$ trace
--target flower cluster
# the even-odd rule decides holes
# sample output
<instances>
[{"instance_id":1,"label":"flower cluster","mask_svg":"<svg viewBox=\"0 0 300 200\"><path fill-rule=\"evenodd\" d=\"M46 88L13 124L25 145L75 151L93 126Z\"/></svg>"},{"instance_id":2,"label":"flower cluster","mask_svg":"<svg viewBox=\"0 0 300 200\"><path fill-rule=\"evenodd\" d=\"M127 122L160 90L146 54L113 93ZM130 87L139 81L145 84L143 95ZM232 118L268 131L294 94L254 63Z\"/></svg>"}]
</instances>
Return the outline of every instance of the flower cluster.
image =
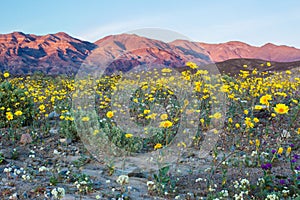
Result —
<instances>
[{"instance_id":1,"label":"flower cluster","mask_svg":"<svg viewBox=\"0 0 300 200\"><path fill-rule=\"evenodd\" d=\"M65 195L65 190L66 189L60 187L52 189L51 194L53 195L54 199L62 199Z\"/></svg>"}]
</instances>

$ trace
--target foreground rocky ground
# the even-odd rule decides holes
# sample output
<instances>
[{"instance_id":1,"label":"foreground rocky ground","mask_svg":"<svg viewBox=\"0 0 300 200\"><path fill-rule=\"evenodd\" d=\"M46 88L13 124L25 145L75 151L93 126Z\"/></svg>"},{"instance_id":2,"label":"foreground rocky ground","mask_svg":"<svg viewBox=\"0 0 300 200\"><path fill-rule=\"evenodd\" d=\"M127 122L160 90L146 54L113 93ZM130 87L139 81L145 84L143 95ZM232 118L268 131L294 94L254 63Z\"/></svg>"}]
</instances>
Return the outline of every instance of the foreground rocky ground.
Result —
<instances>
[{"instance_id":1,"label":"foreground rocky ground","mask_svg":"<svg viewBox=\"0 0 300 200\"><path fill-rule=\"evenodd\" d=\"M37 132L32 137L33 141L20 143L20 140L12 141L7 140L5 128L2 131L1 139L0 190L0 199L56 199L52 192L54 188L64 188L66 194L61 198L66 200L81 199L118 199L119 195L124 193L124 198L137 199L199 199L210 191L207 190L208 178L214 181L216 187L222 183L222 174L221 169L212 167L222 161L221 157L215 159L210 155L202 159L197 158L195 149L181 157L171 170L169 176L176 180L176 185L174 189L174 193L159 194L156 192L151 191L151 185L149 181L153 181L153 175L154 171L150 172L141 168L135 164L129 165L125 171L120 170L122 163L107 163L94 159L80 141L73 142L67 139L60 137L56 128L51 128L48 134ZM262 170L258 167L250 168L227 168L227 185L233 185L233 180L238 180L239 177L246 178L251 182L256 180L263 175ZM289 173L289 167L287 163L282 163L272 168L275 175L277 171L282 176ZM119 184L117 181L120 175L129 175L129 182L123 185ZM141 160L141 165L146 164L146 161ZM210 188L209 190L219 190L216 188ZM211 173L213 169L217 171Z\"/></svg>"},{"instance_id":2,"label":"foreground rocky ground","mask_svg":"<svg viewBox=\"0 0 300 200\"><path fill-rule=\"evenodd\" d=\"M38 138L29 144L22 144L17 141L13 144L5 140L2 134L1 143L1 147L0 151L2 156L2 161L0 165L1 176L0 187L0 199L53 199L51 192L53 188L61 187L65 189L65 197L62 199L108 199L112 198L119 193L120 186L116 181L118 177L122 172L116 170L114 174L110 174L106 165L95 160L85 149L83 145L80 141L76 142L71 142L57 135L44 135L37 133ZM127 185L130 189L129 194L135 199L152 199L147 193L146 177L130 177L130 183ZM81 192L87 194L80 194L74 180L79 176L87 177L90 182L88 192ZM10 169L10 172L5 172L5 169ZM133 168L134 171L139 168ZM51 131L56 132L56 130Z\"/></svg>"}]
</instances>

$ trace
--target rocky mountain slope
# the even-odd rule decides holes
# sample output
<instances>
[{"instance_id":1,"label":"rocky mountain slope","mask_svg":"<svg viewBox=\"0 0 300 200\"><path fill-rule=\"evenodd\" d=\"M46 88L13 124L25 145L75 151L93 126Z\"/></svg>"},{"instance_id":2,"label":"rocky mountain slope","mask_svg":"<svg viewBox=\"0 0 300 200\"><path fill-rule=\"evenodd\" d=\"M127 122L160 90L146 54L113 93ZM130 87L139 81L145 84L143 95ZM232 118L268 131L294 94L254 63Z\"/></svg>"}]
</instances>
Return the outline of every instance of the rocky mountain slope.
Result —
<instances>
[{"instance_id":1,"label":"rocky mountain slope","mask_svg":"<svg viewBox=\"0 0 300 200\"><path fill-rule=\"evenodd\" d=\"M137 65L152 64L156 64L174 67L182 67L188 61L193 61L204 65L214 63L219 63L225 61L221 66L224 71L230 71L231 59L252 59L254 64L259 60L270 61L274 63L281 62L294 62L300 60L300 50L293 47L283 46L277 46L273 44L267 44L260 47L253 46L240 42L230 42L219 44L209 44L182 40L178 40L168 43L131 34L124 34L107 36L93 43L74 38L63 32L41 36L30 34L26 34L19 32L15 32L8 34L0 34L0 71L8 71L15 74L29 74L38 71L48 74L75 74L83 62L87 60L92 56L101 58L101 67L105 67L112 71L117 70L128 71Z\"/></svg>"},{"instance_id":2,"label":"rocky mountain slope","mask_svg":"<svg viewBox=\"0 0 300 200\"><path fill-rule=\"evenodd\" d=\"M292 62L300 60L300 49L295 49L297 48L282 45L278 46L271 43L268 43L260 47L252 46L245 43L239 42L226 42L228 43L214 44L198 43L198 45L206 50L209 54L214 62L221 62L226 60L240 58L259 59L268 61L281 62Z\"/></svg>"},{"instance_id":3,"label":"rocky mountain slope","mask_svg":"<svg viewBox=\"0 0 300 200\"><path fill-rule=\"evenodd\" d=\"M48 34L43 36L38 36L31 34L26 34L19 32L15 32L13 33L0 35L0 65L1 71L7 70L13 73L22 74L31 73L35 71L40 71L49 74L57 74L62 73L67 74L76 72L76 71L82 62L96 46L95 44L88 42L82 41L72 37L65 33Z\"/></svg>"}]
</instances>

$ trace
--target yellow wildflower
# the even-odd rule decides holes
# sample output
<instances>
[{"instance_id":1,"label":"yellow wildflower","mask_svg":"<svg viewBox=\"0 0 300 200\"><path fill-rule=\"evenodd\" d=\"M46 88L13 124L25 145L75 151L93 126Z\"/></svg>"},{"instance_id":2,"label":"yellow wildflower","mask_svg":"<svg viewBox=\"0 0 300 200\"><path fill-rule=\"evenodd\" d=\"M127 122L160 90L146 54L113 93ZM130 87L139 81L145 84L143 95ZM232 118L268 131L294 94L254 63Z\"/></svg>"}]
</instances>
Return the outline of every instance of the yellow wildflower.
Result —
<instances>
[{"instance_id":1,"label":"yellow wildflower","mask_svg":"<svg viewBox=\"0 0 300 200\"><path fill-rule=\"evenodd\" d=\"M134 135L129 133L128 133L126 134L125 135L126 138L130 138Z\"/></svg>"},{"instance_id":2,"label":"yellow wildflower","mask_svg":"<svg viewBox=\"0 0 300 200\"><path fill-rule=\"evenodd\" d=\"M298 100L294 99L292 99L292 102L296 104L298 104Z\"/></svg>"},{"instance_id":3,"label":"yellow wildflower","mask_svg":"<svg viewBox=\"0 0 300 200\"><path fill-rule=\"evenodd\" d=\"M151 112L152 111L148 110L144 110L144 112L142 113L147 114Z\"/></svg>"},{"instance_id":4,"label":"yellow wildflower","mask_svg":"<svg viewBox=\"0 0 300 200\"><path fill-rule=\"evenodd\" d=\"M280 104L282 103L279 104L278 103L274 109L276 113L281 114L285 114L289 111L289 107L284 104Z\"/></svg>"},{"instance_id":5,"label":"yellow wildflower","mask_svg":"<svg viewBox=\"0 0 300 200\"><path fill-rule=\"evenodd\" d=\"M44 110L45 108L45 104L44 106L43 104L39 106L39 108L40 110Z\"/></svg>"},{"instance_id":6,"label":"yellow wildflower","mask_svg":"<svg viewBox=\"0 0 300 200\"><path fill-rule=\"evenodd\" d=\"M90 119L90 118L86 116L87 117L82 117L82 121L85 122L89 121Z\"/></svg>"},{"instance_id":7,"label":"yellow wildflower","mask_svg":"<svg viewBox=\"0 0 300 200\"><path fill-rule=\"evenodd\" d=\"M22 111L19 110L14 113L16 116L21 116L23 114Z\"/></svg>"},{"instance_id":8,"label":"yellow wildflower","mask_svg":"<svg viewBox=\"0 0 300 200\"><path fill-rule=\"evenodd\" d=\"M257 110L261 110L263 107L260 105L255 105L254 109Z\"/></svg>"},{"instance_id":9,"label":"yellow wildflower","mask_svg":"<svg viewBox=\"0 0 300 200\"><path fill-rule=\"evenodd\" d=\"M167 120L166 121L162 121L160 124L160 127L167 128L171 127L173 124L171 121Z\"/></svg>"},{"instance_id":10,"label":"yellow wildflower","mask_svg":"<svg viewBox=\"0 0 300 200\"><path fill-rule=\"evenodd\" d=\"M11 112L7 112L6 114L6 118L10 121L11 120L13 120L13 113Z\"/></svg>"},{"instance_id":11,"label":"yellow wildflower","mask_svg":"<svg viewBox=\"0 0 300 200\"><path fill-rule=\"evenodd\" d=\"M278 154L282 154L283 153L283 149L284 148L280 147L277 152Z\"/></svg>"},{"instance_id":12,"label":"yellow wildflower","mask_svg":"<svg viewBox=\"0 0 300 200\"><path fill-rule=\"evenodd\" d=\"M245 119L245 123L247 128L253 128L254 126L254 124L252 123L250 118L246 117Z\"/></svg>"},{"instance_id":13,"label":"yellow wildflower","mask_svg":"<svg viewBox=\"0 0 300 200\"><path fill-rule=\"evenodd\" d=\"M97 135L100 131L97 129L96 128L93 132L93 135Z\"/></svg>"},{"instance_id":14,"label":"yellow wildflower","mask_svg":"<svg viewBox=\"0 0 300 200\"><path fill-rule=\"evenodd\" d=\"M293 73L289 70L287 70L286 73L287 74L289 75Z\"/></svg>"},{"instance_id":15,"label":"yellow wildflower","mask_svg":"<svg viewBox=\"0 0 300 200\"><path fill-rule=\"evenodd\" d=\"M161 143L157 143L154 147L154 149L158 149L162 148L162 144Z\"/></svg>"},{"instance_id":16,"label":"yellow wildflower","mask_svg":"<svg viewBox=\"0 0 300 200\"><path fill-rule=\"evenodd\" d=\"M259 119L255 117L253 120L256 124L257 123L259 122Z\"/></svg>"},{"instance_id":17,"label":"yellow wildflower","mask_svg":"<svg viewBox=\"0 0 300 200\"><path fill-rule=\"evenodd\" d=\"M113 111L108 111L106 114L106 115L108 118L112 118L114 115Z\"/></svg>"},{"instance_id":18,"label":"yellow wildflower","mask_svg":"<svg viewBox=\"0 0 300 200\"><path fill-rule=\"evenodd\" d=\"M186 65L187 66L191 68L192 69L197 69L198 67L195 63L191 62L187 62Z\"/></svg>"},{"instance_id":19,"label":"yellow wildflower","mask_svg":"<svg viewBox=\"0 0 300 200\"><path fill-rule=\"evenodd\" d=\"M267 94L268 95L265 95L260 98L260 102L261 104L269 106L269 100L272 100L272 96Z\"/></svg>"},{"instance_id":20,"label":"yellow wildflower","mask_svg":"<svg viewBox=\"0 0 300 200\"><path fill-rule=\"evenodd\" d=\"M286 153L286 155L289 155L291 152L292 148L290 147L288 147Z\"/></svg>"},{"instance_id":21,"label":"yellow wildflower","mask_svg":"<svg viewBox=\"0 0 300 200\"><path fill-rule=\"evenodd\" d=\"M160 116L161 120L165 120L168 119L168 114L163 114Z\"/></svg>"},{"instance_id":22,"label":"yellow wildflower","mask_svg":"<svg viewBox=\"0 0 300 200\"><path fill-rule=\"evenodd\" d=\"M256 139L255 142L257 149L260 145L260 140L258 139Z\"/></svg>"},{"instance_id":23,"label":"yellow wildflower","mask_svg":"<svg viewBox=\"0 0 300 200\"><path fill-rule=\"evenodd\" d=\"M219 112L215 113L214 115L208 116L211 118L213 118L218 119L222 117L222 114Z\"/></svg>"},{"instance_id":24,"label":"yellow wildflower","mask_svg":"<svg viewBox=\"0 0 300 200\"><path fill-rule=\"evenodd\" d=\"M7 72L6 72L3 74L4 78L7 78L11 75Z\"/></svg>"},{"instance_id":25,"label":"yellow wildflower","mask_svg":"<svg viewBox=\"0 0 300 200\"><path fill-rule=\"evenodd\" d=\"M172 72L172 70L168 68L164 68L160 71L163 73L167 73Z\"/></svg>"}]
</instances>

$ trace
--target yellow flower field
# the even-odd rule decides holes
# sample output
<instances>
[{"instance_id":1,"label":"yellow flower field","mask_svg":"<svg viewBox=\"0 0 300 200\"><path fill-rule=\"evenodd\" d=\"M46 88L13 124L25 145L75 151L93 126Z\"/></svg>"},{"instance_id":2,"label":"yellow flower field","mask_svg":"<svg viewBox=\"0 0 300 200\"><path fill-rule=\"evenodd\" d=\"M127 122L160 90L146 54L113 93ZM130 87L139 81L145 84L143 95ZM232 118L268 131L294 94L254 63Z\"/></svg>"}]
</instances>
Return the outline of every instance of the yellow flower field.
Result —
<instances>
[{"instance_id":1,"label":"yellow flower field","mask_svg":"<svg viewBox=\"0 0 300 200\"><path fill-rule=\"evenodd\" d=\"M208 199L226 199L226 194L232 196L239 196L259 197L256 199L267 199L268 195L275 194L283 198L299 198L300 190L300 157L299 153L300 129L300 94L300 70L276 72L262 72L258 69L250 70L245 69L235 76L221 75L212 75L207 71L202 69L194 63L188 62L184 71L178 72L178 76L171 75L174 69L166 68L145 72L143 79L141 74L132 74L126 77L121 74L112 76L95 77L89 76L78 79L64 76L51 77L36 75L21 77L15 77L6 72L1 75L0 90L0 128L9 130L9 134L3 134L2 138L11 141L18 141L24 127L30 130L40 126L43 131L49 131L48 124L50 120L58 120L60 136L64 138L78 139L85 135L90 142L102 142L103 132L110 142L118 148L126 151L130 155L135 153L160 152L172 145L173 139L185 133L179 131L181 126L192 127L197 127L192 140L190 145L184 140L174 145L184 149L191 148L195 150L200 149L208 131L215 128L214 133L218 139L216 145L212 147L210 153L212 166L207 173L205 186L199 196L204 196ZM170 184L171 180L167 173L160 171L160 177L165 175L166 179L160 179L158 175L154 176L153 181L156 186L153 192L160 195L167 193L173 198L178 191L177 185ZM234 172L244 168L255 169L260 172L255 175L240 174L235 177ZM143 128L138 130L132 130L129 121ZM282 164L282 171L273 171L273 167ZM118 123L124 123L127 131L118 127ZM219 179L210 178L218 174ZM195 129L186 129L187 132ZM271 65L267 61L266 66Z\"/></svg>"}]
</instances>

